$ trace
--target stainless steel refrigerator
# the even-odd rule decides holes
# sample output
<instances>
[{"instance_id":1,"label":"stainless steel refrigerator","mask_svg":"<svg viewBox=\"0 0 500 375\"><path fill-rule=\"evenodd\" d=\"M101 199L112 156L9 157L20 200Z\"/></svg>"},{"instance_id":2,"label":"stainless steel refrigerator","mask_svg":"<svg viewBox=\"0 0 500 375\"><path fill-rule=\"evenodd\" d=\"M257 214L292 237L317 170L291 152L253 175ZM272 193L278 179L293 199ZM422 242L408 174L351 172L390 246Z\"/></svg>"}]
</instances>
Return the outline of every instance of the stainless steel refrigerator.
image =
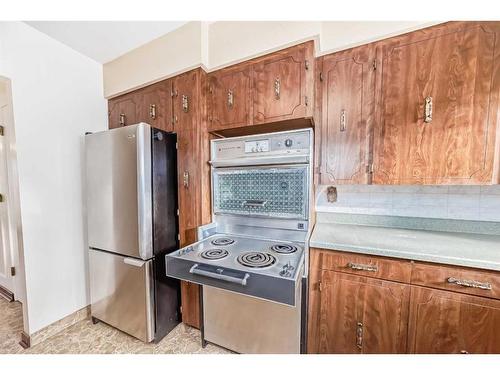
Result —
<instances>
[{"instance_id":1,"label":"stainless steel refrigerator","mask_svg":"<svg viewBox=\"0 0 500 375\"><path fill-rule=\"evenodd\" d=\"M93 322L102 321L144 341L158 341L179 323L179 281L166 277L164 255L178 249L178 241L176 135L156 129L145 123L86 135L86 181L91 305Z\"/></svg>"}]
</instances>

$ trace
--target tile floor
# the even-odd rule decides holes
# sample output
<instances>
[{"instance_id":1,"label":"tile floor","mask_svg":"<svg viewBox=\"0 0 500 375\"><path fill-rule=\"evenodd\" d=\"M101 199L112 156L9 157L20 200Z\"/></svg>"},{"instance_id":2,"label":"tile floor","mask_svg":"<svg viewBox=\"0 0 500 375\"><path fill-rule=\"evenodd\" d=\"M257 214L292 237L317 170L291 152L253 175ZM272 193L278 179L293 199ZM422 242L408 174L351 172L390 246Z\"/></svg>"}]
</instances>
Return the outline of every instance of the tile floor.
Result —
<instances>
[{"instance_id":1,"label":"tile floor","mask_svg":"<svg viewBox=\"0 0 500 375\"><path fill-rule=\"evenodd\" d=\"M0 354L46 354L116 354L120 353L127 354L135 353L152 354L199 354L206 353L210 354L227 353L231 352L209 343L205 348L201 348L200 331L180 323L175 329L160 342L156 344L146 344L103 323L93 325L90 320L80 321L62 332L26 350L18 344L23 326L22 321L22 311L21 304L17 302L8 302L0 296Z\"/></svg>"}]
</instances>

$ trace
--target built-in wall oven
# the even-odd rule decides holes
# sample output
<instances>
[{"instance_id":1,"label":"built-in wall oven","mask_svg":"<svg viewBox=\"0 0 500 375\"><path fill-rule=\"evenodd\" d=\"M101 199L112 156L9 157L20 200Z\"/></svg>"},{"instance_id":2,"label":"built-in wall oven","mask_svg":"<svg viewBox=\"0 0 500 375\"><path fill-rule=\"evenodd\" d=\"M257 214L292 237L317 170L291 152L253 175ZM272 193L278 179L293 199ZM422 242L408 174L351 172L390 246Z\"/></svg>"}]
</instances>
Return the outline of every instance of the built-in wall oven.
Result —
<instances>
[{"instance_id":1,"label":"built-in wall oven","mask_svg":"<svg viewBox=\"0 0 500 375\"><path fill-rule=\"evenodd\" d=\"M308 250L307 241L310 229L310 223L313 139L312 129L298 130L240 137L218 139L211 142L212 203L213 222L199 229L199 241L166 256L167 275L202 285L202 339L241 353L299 353L305 349L305 318Z\"/></svg>"}]
</instances>

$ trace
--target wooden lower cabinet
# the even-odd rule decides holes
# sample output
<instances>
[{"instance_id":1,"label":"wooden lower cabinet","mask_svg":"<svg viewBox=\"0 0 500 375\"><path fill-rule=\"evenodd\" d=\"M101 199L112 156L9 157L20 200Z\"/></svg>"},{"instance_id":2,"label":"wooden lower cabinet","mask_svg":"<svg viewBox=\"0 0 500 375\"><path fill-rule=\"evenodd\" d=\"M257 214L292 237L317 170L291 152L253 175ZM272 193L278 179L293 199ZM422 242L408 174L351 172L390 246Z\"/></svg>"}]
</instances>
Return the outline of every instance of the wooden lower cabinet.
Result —
<instances>
[{"instance_id":1,"label":"wooden lower cabinet","mask_svg":"<svg viewBox=\"0 0 500 375\"><path fill-rule=\"evenodd\" d=\"M406 326L408 310L410 287L407 285L332 271L323 271L321 281L321 296L319 320L319 331L317 347L319 353L404 353L406 349Z\"/></svg>"},{"instance_id":2,"label":"wooden lower cabinet","mask_svg":"<svg viewBox=\"0 0 500 375\"><path fill-rule=\"evenodd\" d=\"M406 353L429 354L476 353L486 354L500 353L500 298L495 292L499 275L495 272L455 266L411 262L411 279L407 281L388 281L377 276L387 277L387 271L371 277L340 271L338 264L361 262L384 267L383 261L401 262L391 265L397 276L406 268L408 261L319 249L311 249L310 257L307 353ZM448 281L449 275L454 275L470 283L485 282L492 290L484 290L465 285L457 285Z\"/></svg>"},{"instance_id":3,"label":"wooden lower cabinet","mask_svg":"<svg viewBox=\"0 0 500 375\"><path fill-rule=\"evenodd\" d=\"M200 302L199 303L200 293L200 285L185 281L181 281L181 291L182 313L182 322L189 325L194 327L200 329L201 325Z\"/></svg>"},{"instance_id":4,"label":"wooden lower cabinet","mask_svg":"<svg viewBox=\"0 0 500 375\"><path fill-rule=\"evenodd\" d=\"M488 298L472 296L454 292L435 290L435 289L412 286L411 295L408 349L410 353L481 353L485 354L492 353L500 353L500 301Z\"/></svg>"}]
</instances>

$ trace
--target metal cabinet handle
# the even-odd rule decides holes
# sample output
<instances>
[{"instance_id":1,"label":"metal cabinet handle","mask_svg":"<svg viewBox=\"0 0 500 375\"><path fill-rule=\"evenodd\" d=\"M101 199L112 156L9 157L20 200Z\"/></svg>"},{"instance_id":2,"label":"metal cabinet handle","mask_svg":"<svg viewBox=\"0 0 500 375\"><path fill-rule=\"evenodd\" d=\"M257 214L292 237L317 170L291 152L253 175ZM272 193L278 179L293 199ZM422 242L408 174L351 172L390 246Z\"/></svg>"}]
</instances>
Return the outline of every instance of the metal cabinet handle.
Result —
<instances>
[{"instance_id":1,"label":"metal cabinet handle","mask_svg":"<svg viewBox=\"0 0 500 375\"><path fill-rule=\"evenodd\" d=\"M340 131L342 132L346 130L346 111L344 110L341 111L340 120Z\"/></svg>"},{"instance_id":2,"label":"metal cabinet handle","mask_svg":"<svg viewBox=\"0 0 500 375\"><path fill-rule=\"evenodd\" d=\"M122 112L119 116L119 125L121 126L125 126L126 118L125 114L123 113Z\"/></svg>"},{"instance_id":3,"label":"metal cabinet handle","mask_svg":"<svg viewBox=\"0 0 500 375\"><path fill-rule=\"evenodd\" d=\"M250 276L247 272L244 276L245 277L241 278L225 275L223 273L224 269L218 268L215 273L210 271L199 269L199 264L194 264L190 269L189 273L216 279L238 284L243 286L247 286L247 281Z\"/></svg>"},{"instance_id":4,"label":"metal cabinet handle","mask_svg":"<svg viewBox=\"0 0 500 375\"><path fill-rule=\"evenodd\" d=\"M490 283L486 282L480 282L472 280L458 279L453 277L449 277L446 282L453 284L466 287L476 288L486 290L492 290L492 287Z\"/></svg>"},{"instance_id":5,"label":"metal cabinet handle","mask_svg":"<svg viewBox=\"0 0 500 375\"><path fill-rule=\"evenodd\" d=\"M124 258L123 261L126 264L136 267L141 267L147 262L138 259L132 258Z\"/></svg>"},{"instance_id":6,"label":"metal cabinet handle","mask_svg":"<svg viewBox=\"0 0 500 375\"><path fill-rule=\"evenodd\" d=\"M274 82L274 87L275 99L278 100L280 99L280 79L281 78L277 77Z\"/></svg>"},{"instance_id":7,"label":"metal cabinet handle","mask_svg":"<svg viewBox=\"0 0 500 375\"><path fill-rule=\"evenodd\" d=\"M151 119L156 119L156 105L154 104L150 104L149 111L149 115Z\"/></svg>"},{"instance_id":8,"label":"metal cabinet handle","mask_svg":"<svg viewBox=\"0 0 500 375\"><path fill-rule=\"evenodd\" d=\"M349 262L347 265L347 267L352 269L353 270L359 270L372 272L376 272L378 271L378 267L375 265L367 265Z\"/></svg>"},{"instance_id":9,"label":"metal cabinet handle","mask_svg":"<svg viewBox=\"0 0 500 375\"><path fill-rule=\"evenodd\" d=\"M360 349L362 349L363 341L363 324L360 322L358 322L356 326L356 346Z\"/></svg>"},{"instance_id":10,"label":"metal cabinet handle","mask_svg":"<svg viewBox=\"0 0 500 375\"><path fill-rule=\"evenodd\" d=\"M432 122L433 106L433 101L432 97L429 96L425 98L425 106L424 121L425 123L429 123Z\"/></svg>"},{"instance_id":11,"label":"metal cabinet handle","mask_svg":"<svg viewBox=\"0 0 500 375\"><path fill-rule=\"evenodd\" d=\"M183 174L183 186L186 188L190 187L189 186L189 172L187 171L186 170Z\"/></svg>"},{"instance_id":12,"label":"metal cabinet handle","mask_svg":"<svg viewBox=\"0 0 500 375\"><path fill-rule=\"evenodd\" d=\"M182 95L182 108L183 112L187 113L189 110L189 99L187 95Z\"/></svg>"},{"instance_id":13,"label":"metal cabinet handle","mask_svg":"<svg viewBox=\"0 0 500 375\"><path fill-rule=\"evenodd\" d=\"M227 95L227 104L230 110L231 109L232 109L234 105L234 97L233 90L229 89Z\"/></svg>"},{"instance_id":14,"label":"metal cabinet handle","mask_svg":"<svg viewBox=\"0 0 500 375\"><path fill-rule=\"evenodd\" d=\"M264 207L267 203L267 201L263 200L257 200L254 199L250 200L246 200L242 202L242 206L247 207Z\"/></svg>"}]
</instances>

